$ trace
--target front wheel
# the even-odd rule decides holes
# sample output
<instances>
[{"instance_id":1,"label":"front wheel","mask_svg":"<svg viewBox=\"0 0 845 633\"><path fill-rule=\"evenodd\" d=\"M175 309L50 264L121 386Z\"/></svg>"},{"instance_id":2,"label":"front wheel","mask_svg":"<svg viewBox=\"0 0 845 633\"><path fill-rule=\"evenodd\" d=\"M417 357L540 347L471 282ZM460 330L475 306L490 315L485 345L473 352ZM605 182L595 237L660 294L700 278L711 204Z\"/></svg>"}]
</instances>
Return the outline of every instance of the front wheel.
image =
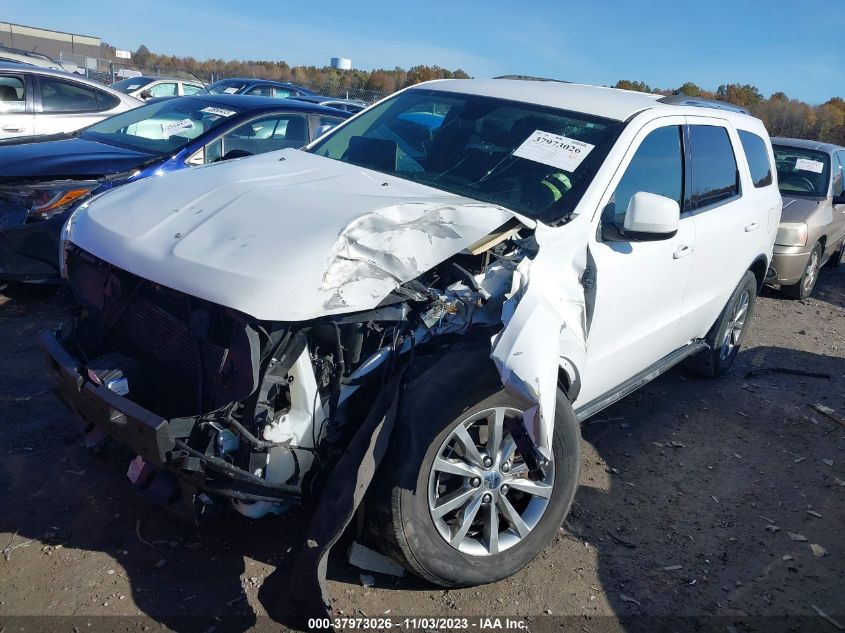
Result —
<instances>
[{"instance_id":1,"label":"front wheel","mask_svg":"<svg viewBox=\"0 0 845 633\"><path fill-rule=\"evenodd\" d=\"M370 523L382 547L414 574L442 586L469 586L492 582L512 575L529 563L552 539L568 513L578 484L580 429L571 406L563 394L558 391L551 457L541 476L532 476L510 430L512 421L520 420L526 406L505 392L489 358L489 350L479 354L455 356L449 352L406 389L388 457L380 472L381 489L373 504ZM475 357L474 374L470 369L467 356Z\"/></svg>"},{"instance_id":2,"label":"front wheel","mask_svg":"<svg viewBox=\"0 0 845 633\"><path fill-rule=\"evenodd\" d=\"M809 256L803 273L801 278L797 283L790 285L781 287L782 293L788 297L795 299L806 299L811 295L817 280L823 253L821 244L816 244Z\"/></svg>"}]
</instances>

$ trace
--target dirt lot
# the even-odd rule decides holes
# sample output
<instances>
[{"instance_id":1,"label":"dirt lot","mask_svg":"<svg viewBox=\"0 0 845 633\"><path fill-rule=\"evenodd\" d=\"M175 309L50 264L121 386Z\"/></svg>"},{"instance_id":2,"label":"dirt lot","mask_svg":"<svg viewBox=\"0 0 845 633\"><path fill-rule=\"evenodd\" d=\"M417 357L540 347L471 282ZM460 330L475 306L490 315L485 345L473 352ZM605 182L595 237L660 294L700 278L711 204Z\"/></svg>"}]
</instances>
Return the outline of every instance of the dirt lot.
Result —
<instances>
[{"instance_id":1,"label":"dirt lot","mask_svg":"<svg viewBox=\"0 0 845 633\"><path fill-rule=\"evenodd\" d=\"M773 630L775 623L793 630L837 631L835 625L817 616L813 605L844 625L843 592L845 585L845 427L810 407L819 403L845 413L845 270L824 270L813 300L790 302L767 290L759 301L748 343L727 378L704 381L676 369L584 425L582 482L571 516L555 540L527 569L507 580L484 587L445 591L412 579L375 575L375 587L365 587L338 547L329 566L330 589L338 612L348 615L528 616L533 629L544 623L558 630L653 630L663 616L723 616L717 630ZM61 320L61 310L52 292L18 289L0 297L0 549L0 627L78 631L108 627L117 630L240 630L285 619L280 594L289 579L285 569L302 538L306 517L247 520L236 515L196 529L164 514L131 491L124 462L81 447L65 410L52 396L33 335ZM773 373L745 377L750 370L775 367L826 373L830 379ZM65 616L41 620L16 619L28 615ZM105 615L143 616L136 620L96 617ZM736 629L736 619L752 616Z\"/></svg>"}]
</instances>

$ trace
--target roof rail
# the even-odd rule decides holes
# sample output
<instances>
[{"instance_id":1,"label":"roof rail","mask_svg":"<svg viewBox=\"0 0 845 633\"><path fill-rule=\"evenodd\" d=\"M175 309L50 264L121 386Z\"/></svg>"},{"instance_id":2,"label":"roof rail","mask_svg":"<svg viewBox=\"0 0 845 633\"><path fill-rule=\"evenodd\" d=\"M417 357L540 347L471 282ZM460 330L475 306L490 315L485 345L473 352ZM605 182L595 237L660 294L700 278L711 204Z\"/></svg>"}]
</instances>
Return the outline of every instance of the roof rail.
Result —
<instances>
[{"instance_id":1,"label":"roof rail","mask_svg":"<svg viewBox=\"0 0 845 633\"><path fill-rule=\"evenodd\" d=\"M703 107L724 110L749 115L751 114L748 110L739 106L721 100L694 97L682 93L661 97L658 101L665 104L672 105Z\"/></svg>"},{"instance_id":2,"label":"roof rail","mask_svg":"<svg viewBox=\"0 0 845 633\"><path fill-rule=\"evenodd\" d=\"M0 44L0 51L5 51L9 53L25 56L37 58L47 61L58 63L56 60L43 53L39 53L33 50L27 50L10 47Z\"/></svg>"},{"instance_id":3,"label":"roof rail","mask_svg":"<svg viewBox=\"0 0 845 633\"><path fill-rule=\"evenodd\" d=\"M523 75L515 74L517 75L506 75L494 77L494 79L520 80L531 81L556 82L563 83L572 83L565 80L545 78Z\"/></svg>"}]
</instances>

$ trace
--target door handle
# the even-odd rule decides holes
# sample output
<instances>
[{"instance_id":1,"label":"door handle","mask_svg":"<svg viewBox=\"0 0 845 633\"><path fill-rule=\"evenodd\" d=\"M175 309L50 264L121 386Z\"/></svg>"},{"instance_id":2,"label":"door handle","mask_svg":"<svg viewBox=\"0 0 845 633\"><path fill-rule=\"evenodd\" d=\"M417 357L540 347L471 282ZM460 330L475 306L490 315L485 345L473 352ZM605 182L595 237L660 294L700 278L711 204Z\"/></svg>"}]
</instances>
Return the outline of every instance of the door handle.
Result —
<instances>
[{"instance_id":1,"label":"door handle","mask_svg":"<svg viewBox=\"0 0 845 633\"><path fill-rule=\"evenodd\" d=\"M759 226L760 226L758 222L751 222L745 226L745 232L750 232L755 230L759 228Z\"/></svg>"},{"instance_id":2,"label":"door handle","mask_svg":"<svg viewBox=\"0 0 845 633\"><path fill-rule=\"evenodd\" d=\"M3 131L15 133L23 132L25 128L19 127L17 127L13 125L5 125L1 127Z\"/></svg>"},{"instance_id":3,"label":"door handle","mask_svg":"<svg viewBox=\"0 0 845 633\"><path fill-rule=\"evenodd\" d=\"M693 253L693 249L686 245L681 245L673 252L673 259L679 259L685 257Z\"/></svg>"}]
</instances>

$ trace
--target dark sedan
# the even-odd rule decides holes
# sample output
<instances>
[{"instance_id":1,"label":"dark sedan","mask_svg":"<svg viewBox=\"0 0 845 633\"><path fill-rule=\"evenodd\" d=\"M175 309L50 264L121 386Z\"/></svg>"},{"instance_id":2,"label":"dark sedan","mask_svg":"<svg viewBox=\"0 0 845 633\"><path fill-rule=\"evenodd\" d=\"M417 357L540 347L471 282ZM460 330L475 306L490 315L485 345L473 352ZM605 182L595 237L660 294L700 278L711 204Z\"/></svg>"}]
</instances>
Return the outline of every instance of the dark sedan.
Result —
<instances>
[{"instance_id":1,"label":"dark sedan","mask_svg":"<svg viewBox=\"0 0 845 633\"><path fill-rule=\"evenodd\" d=\"M58 238L65 220L73 207L93 195L123 184L189 167L304 145L350 116L347 112L312 104L270 98L221 95L198 95L160 100L112 117L69 135L0 143L0 283L12 281L38 283L58 281Z\"/></svg>"},{"instance_id":2,"label":"dark sedan","mask_svg":"<svg viewBox=\"0 0 845 633\"><path fill-rule=\"evenodd\" d=\"M297 96L307 96L317 94L310 90L291 83L268 80L244 78L230 78L217 81L209 85L205 90L208 94L233 94L249 96L260 96L278 98L287 98Z\"/></svg>"}]
</instances>

